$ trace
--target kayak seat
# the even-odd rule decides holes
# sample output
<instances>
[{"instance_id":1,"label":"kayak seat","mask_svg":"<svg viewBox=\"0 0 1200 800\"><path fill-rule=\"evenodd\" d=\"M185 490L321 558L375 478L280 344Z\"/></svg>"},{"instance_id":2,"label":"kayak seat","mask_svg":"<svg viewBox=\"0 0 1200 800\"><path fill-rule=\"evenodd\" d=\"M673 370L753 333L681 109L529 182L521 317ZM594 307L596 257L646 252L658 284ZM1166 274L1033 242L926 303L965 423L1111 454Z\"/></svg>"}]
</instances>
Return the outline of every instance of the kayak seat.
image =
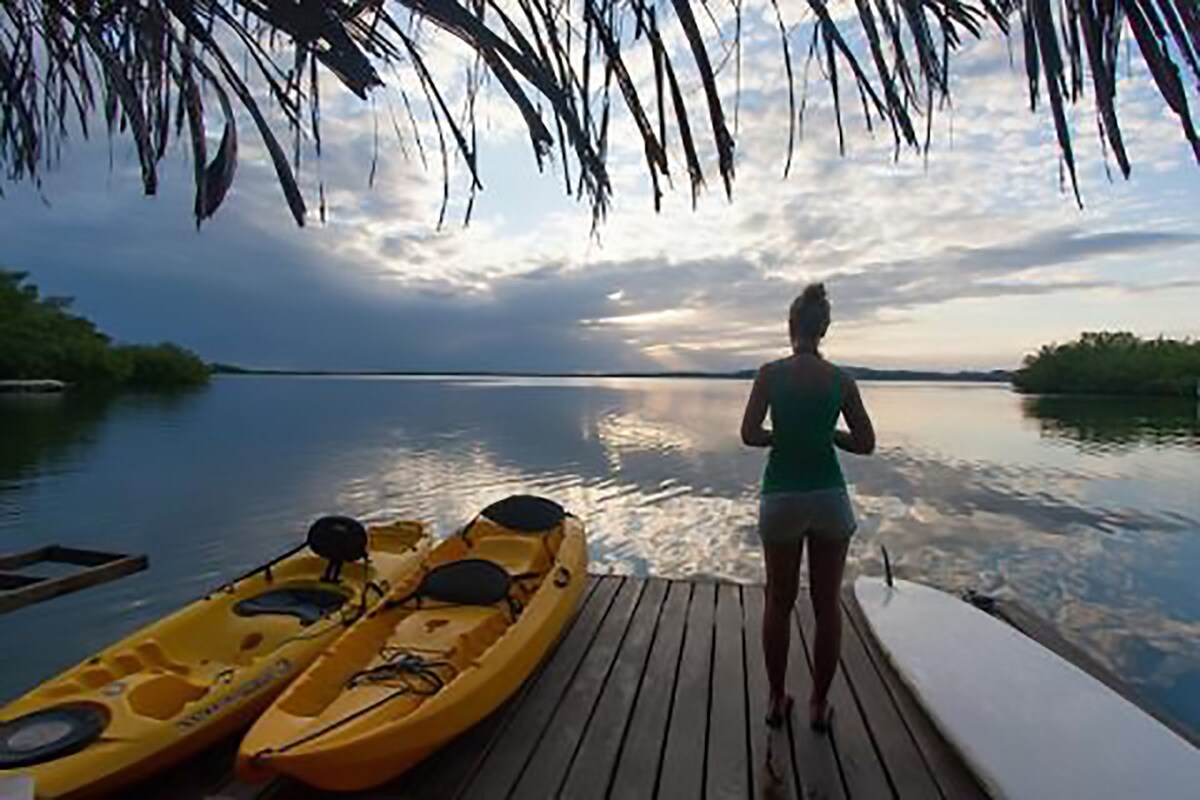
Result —
<instances>
[{"instance_id":1,"label":"kayak seat","mask_svg":"<svg viewBox=\"0 0 1200 800\"><path fill-rule=\"evenodd\" d=\"M528 533L543 533L554 529L560 525L566 516L566 512L561 505L548 499L532 495L513 495L488 505L480 515L510 530Z\"/></svg>"},{"instance_id":2,"label":"kayak seat","mask_svg":"<svg viewBox=\"0 0 1200 800\"><path fill-rule=\"evenodd\" d=\"M504 567L491 561L477 558L464 558L440 564L427 572L411 597L419 602L427 600L458 606L491 606L507 599L512 582L509 574Z\"/></svg>"},{"instance_id":3,"label":"kayak seat","mask_svg":"<svg viewBox=\"0 0 1200 800\"><path fill-rule=\"evenodd\" d=\"M281 615L294 616L306 627L338 609L345 604L347 597L344 593L331 588L305 587L291 587L274 589L240 601L233 606L234 614L243 617L251 617L263 615Z\"/></svg>"},{"instance_id":4,"label":"kayak seat","mask_svg":"<svg viewBox=\"0 0 1200 800\"><path fill-rule=\"evenodd\" d=\"M499 608L478 606L460 606L451 608L434 608L415 611L406 616L395 629L387 642L387 647L413 651L420 654L435 653L440 660L448 660L459 669L497 640L508 627L507 617Z\"/></svg>"},{"instance_id":5,"label":"kayak seat","mask_svg":"<svg viewBox=\"0 0 1200 800\"><path fill-rule=\"evenodd\" d=\"M550 567L551 557L545 542L539 537L508 535L493 535L479 539L470 551L474 558L486 560L500 565L513 577L545 572Z\"/></svg>"}]
</instances>

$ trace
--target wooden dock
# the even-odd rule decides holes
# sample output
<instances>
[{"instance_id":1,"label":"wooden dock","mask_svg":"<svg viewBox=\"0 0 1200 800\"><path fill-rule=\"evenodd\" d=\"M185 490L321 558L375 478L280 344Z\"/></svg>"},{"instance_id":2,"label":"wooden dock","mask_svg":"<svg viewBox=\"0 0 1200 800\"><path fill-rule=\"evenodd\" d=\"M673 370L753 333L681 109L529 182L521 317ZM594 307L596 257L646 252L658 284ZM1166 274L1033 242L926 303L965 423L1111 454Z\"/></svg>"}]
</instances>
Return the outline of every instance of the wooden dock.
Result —
<instances>
[{"instance_id":1,"label":"wooden dock","mask_svg":"<svg viewBox=\"0 0 1200 800\"><path fill-rule=\"evenodd\" d=\"M579 613L549 658L504 707L392 784L352 795L330 795L284 779L257 789L228 781L235 743L224 745L164 776L138 797L303 800L321 797L353 797L365 800L480 798L765 798L982 798L987 796L885 663L854 600L846 594L842 664L830 694L835 710L831 735L812 734L805 724L804 702L811 685L812 611L806 597L797 604L789 670L789 690L799 699L793 724L772 732L765 724L767 688L759 635L763 609L762 586L608 576L592 578Z\"/></svg>"}]
</instances>

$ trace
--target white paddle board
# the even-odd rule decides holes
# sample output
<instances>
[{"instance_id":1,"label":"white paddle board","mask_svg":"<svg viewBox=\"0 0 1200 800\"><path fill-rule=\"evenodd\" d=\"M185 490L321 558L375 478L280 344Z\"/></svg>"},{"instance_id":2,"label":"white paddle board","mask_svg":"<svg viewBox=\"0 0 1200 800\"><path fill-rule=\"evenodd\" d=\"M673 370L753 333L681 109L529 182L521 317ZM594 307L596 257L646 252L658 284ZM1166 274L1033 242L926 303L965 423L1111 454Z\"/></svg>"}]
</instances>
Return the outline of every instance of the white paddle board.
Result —
<instances>
[{"instance_id":1,"label":"white paddle board","mask_svg":"<svg viewBox=\"0 0 1200 800\"><path fill-rule=\"evenodd\" d=\"M882 579L859 577L854 584L855 594L875 637L903 682L912 690L944 737L958 749L985 787L996 797L1024 800L1127 798L1200 798L1200 751L1144 711L1077 667L1005 623L951 595L917 583L899 580L890 588Z\"/></svg>"}]
</instances>

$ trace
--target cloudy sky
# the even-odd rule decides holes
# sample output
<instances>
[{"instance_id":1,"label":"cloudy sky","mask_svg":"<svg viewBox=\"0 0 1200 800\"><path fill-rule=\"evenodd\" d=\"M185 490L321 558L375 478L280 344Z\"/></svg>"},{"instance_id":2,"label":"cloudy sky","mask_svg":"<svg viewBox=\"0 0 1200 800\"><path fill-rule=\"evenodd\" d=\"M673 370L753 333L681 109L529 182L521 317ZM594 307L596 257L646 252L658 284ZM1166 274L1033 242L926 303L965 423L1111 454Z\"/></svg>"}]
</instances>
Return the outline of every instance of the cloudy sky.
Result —
<instances>
[{"instance_id":1,"label":"cloudy sky","mask_svg":"<svg viewBox=\"0 0 1200 800\"><path fill-rule=\"evenodd\" d=\"M191 218L191 169L184 147L175 147L163 163L159 197L141 196L136 157L127 141L108 141L74 139L41 186L7 185L0 201L0 265L28 270L46 292L75 296L77 309L123 341L179 341L210 359L256 366L358 369L575 371L745 368L786 352L786 307L807 281L826 280L835 312L826 354L844 363L949 369L1011 367L1044 341L1073 339L1081 330L1126 329L1145 335L1200 336L1200 169L1136 56L1123 74L1119 108L1135 173L1130 181L1108 180L1089 98L1073 111L1084 209L1060 186L1057 153L1047 112L1029 113L1019 46L996 36L967 46L952 69L955 106L935 119L931 157L908 154L895 163L889 135L867 133L860 116L848 115L848 155L839 159L826 80L812 67L803 138L786 179L788 97L773 23L752 3L745 29L734 198L727 202L710 151L704 165L709 183L695 210L679 162L660 214L655 214L640 146L625 115L617 119L610 156L616 197L605 224L592 236L589 209L565 196L557 164L540 174L519 120L493 89L485 92L479 110L483 189L468 228L461 225L465 193L461 166L447 224L437 228L442 175L392 134L387 104L398 102L394 84L368 105L324 82L324 158L307 162L301 176L312 208L319 173L329 198L328 221L297 229L249 125L242 125L241 160L235 186L218 214L197 233ZM454 48L435 49L429 41L432 66L451 81L463 68ZM380 127L380 165L373 187L368 185L375 124ZM792 51L804 53L810 28L796 18ZM735 81L730 68L719 76L732 110ZM698 96L698 81L685 70L684 93ZM649 66L634 59L635 80L649 81Z\"/></svg>"}]
</instances>

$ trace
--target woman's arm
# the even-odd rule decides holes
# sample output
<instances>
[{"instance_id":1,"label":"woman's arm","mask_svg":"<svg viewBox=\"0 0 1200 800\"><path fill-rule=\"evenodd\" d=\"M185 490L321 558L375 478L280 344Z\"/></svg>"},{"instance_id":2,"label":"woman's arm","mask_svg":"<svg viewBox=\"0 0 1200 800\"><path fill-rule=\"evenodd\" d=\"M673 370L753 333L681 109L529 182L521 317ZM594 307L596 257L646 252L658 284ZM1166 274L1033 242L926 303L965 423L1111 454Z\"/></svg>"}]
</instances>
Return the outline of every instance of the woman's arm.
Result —
<instances>
[{"instance_id":1,"label":"woman's arm","mask_svg":"<svg viewBox=\"0 0 1200 800\"><path fill-rule=\"evenodd\" d=\"M861 455L869 455L874 451L876 443L875 434L872 423L861 397L856 383L850 376L843 374L842 412L850 431L836 430L834 434L834 442L836 446L848 452Z\"/></svg>"},{"instance_id":2,"label":"woman's arm","mask_svg":"<svg viewBox=\"0 0 1200 800\"><path fill-rule=\"evenodd\" d=\"M769 392L767 385L766 370L765 366L759 369L746 405L741 426L741 438L744 444L753 447L770 447L772 443L772 433L762 428L768 408Z\"/></svg>"}]
</instances>

